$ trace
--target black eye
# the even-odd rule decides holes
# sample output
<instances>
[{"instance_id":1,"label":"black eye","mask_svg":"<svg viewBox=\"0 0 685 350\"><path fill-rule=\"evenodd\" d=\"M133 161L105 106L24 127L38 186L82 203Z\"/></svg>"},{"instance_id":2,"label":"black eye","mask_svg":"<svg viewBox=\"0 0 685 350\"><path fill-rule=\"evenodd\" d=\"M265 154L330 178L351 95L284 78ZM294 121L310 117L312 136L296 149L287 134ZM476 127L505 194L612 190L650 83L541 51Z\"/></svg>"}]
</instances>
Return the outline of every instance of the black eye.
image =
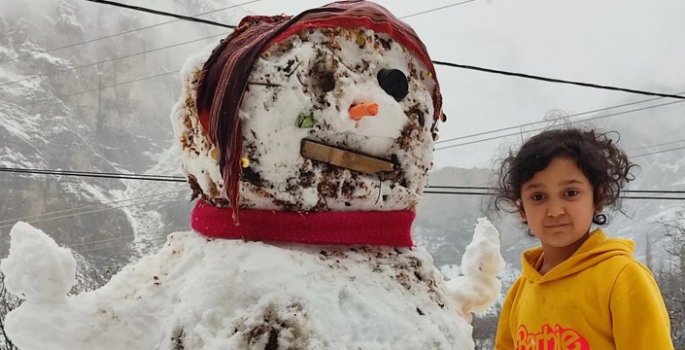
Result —
<instances>
[{"instance_id":1,"label":"black eye","mask_svg":"<svg viewBox=\"0 0 685 350\"><path fill-rule=\"evenodd\" d=\"M383 90L394 98L398 102L402 100L408 93L408 82L407 78L403 72L397 69L383 69L378 72L377 77L379 84Z\"/></svg>"}]
</instances>

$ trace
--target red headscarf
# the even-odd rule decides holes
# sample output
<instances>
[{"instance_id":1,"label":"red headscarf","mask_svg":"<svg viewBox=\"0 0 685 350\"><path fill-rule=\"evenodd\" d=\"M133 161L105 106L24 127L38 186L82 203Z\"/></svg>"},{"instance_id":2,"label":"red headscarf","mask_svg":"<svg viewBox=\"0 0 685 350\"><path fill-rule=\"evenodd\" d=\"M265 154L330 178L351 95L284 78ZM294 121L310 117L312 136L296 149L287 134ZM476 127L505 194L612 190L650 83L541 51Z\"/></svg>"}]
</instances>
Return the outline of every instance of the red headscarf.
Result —
<instances>
[{"instance_id":1,"label":"red headscarf","mask_svg":"<svg viewBox=\"0 0 685 350\"><path fill-rule=\"evenodd\" d=\"M306 11L295 17L282 15L276 16L248 16L241 21L237 29L217 46L203 67L201 78L198 84L197 99L197 108L201 124L218 150L220 169L234 214L234 220L237 224L241 170L240 161L242 154L242 127L240 118L238 113L253 64L260 54L273 44L282 41L306 28L366 28L378 33L385 33L412 52L422 61L433 75L436 85L433 94L434 112L434 128L441 112L442 101L433 65L424 45L412 29L381 6L371 2L360 0L337 2Z\"/></svg>"}]
</instances>

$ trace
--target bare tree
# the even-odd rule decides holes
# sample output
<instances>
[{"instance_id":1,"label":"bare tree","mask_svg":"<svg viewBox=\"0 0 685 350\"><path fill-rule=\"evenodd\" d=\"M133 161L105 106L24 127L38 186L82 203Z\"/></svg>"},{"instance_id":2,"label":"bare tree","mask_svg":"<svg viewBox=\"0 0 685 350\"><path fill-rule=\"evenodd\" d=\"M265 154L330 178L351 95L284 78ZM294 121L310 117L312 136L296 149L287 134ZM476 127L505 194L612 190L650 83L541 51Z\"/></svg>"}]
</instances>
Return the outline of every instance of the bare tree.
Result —
<instances>
[{"instance_id":1,"label":"bare tree","mask_svg":"<svg viewBox=\"0 0 685 350\"><path fill-rule=\"evenodd\" d=\"M4 275L0 272L0 350L19 350L8 337L5 331L5 318L8 313L17 307L21 304L21 300L17 298L8 292L4 284Z\"/></svg>"},{"instance_id":2,"label":"bare tree","mask_svg":"<svg viewBox=\"0 0 685 350\"><path fill-rule=\"evenodd\" d=\"M665 229L665 239L664 246L667 253L676 258L679 263L680 274L685 277L685 209L677 212L674 218L668 221L660 221L660 223Z\"/></svg>"},{"instance_id":3,"label":"bare tree","mask_svg":"<svg viewBox=\"0 0 685 350\"><path fill-rule=\"evenodd\" d=\"M660 271L655 274L656 280L661 290L668 311L671 324L671 334L674 346L676 350L685 350L685 291L683 286L685 281L682 278L680 273L672 266L670 269Z\"/></svg>"},{"instance_id":4,"label":"bare tree","mask_svg":"<svg viewBox=\"0 0 685 350\"><path fill-rule=\"evenodd\" d=\"M685 350L685 209L676 213L675 217L668 221L659 221L664 229L664 248L668 254L672 256L676 264L670 264L667 269L660 269L657 274L656 278L662 292L665 303L669 312L671 324L671 331L675 349L680 350Z\"/></svg>"},{"instance_id":5,"label":"bare tree","mask_svg":"<svg viewBox=\"0 0 685 350\"><path fill-rule=\"evenodd\" d=\"M647 268L651 271L653 271L654 266L653 265L652 244L653 243L649 236L647 236L646 239L645 256L645 260Z\"/></svg>"},{"instance_id":6,"label":"bare tree","mask_svg":"<svg viewBox=\"0 0 685 350\"><path fill-rule=\"evenodd\" d=\"M472 324L473 328L473 332L472 336L475 344L475 350L488 350L493 349L497 330L499 314L501 310L497 307L496 313L484 315L474 315Z\"/></svg>"}]
</instances>

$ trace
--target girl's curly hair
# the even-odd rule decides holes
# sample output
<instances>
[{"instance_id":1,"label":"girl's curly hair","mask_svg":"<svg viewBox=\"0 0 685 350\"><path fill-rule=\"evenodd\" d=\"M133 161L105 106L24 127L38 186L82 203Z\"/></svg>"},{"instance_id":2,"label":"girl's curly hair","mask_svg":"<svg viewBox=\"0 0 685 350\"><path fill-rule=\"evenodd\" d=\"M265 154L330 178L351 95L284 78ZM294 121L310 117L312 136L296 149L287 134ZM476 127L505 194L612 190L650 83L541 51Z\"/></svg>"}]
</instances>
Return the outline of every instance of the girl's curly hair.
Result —
<instances>
[{"instance_id":1,"label":"girl's curly hair","mask_svg":"<svg viewBox=\"0 0 685 350\"><path fill-rule=\"evenodd\" d=\"M503 160L500 168L497 188L493 203L496 210L504 210L512 213L517 212L516 202L521 199L521 186L528 181L538 172L544 170L553 159L560 157L568 159L574 162L592 185L594 205L598 207L611 207L617 210L621 211L620 192L626 183L635 179L631 172L637 165L630 162L625 152L615 145L618 141L610 138L607 133L599 133L594 130L584 130L576 128L547 130L527 140L516 154L510 152L509 156ZM604 223L593 219L595 223L600 225ZM506 208L501 205L506 202Z\"/></svg>"}]
</instances>

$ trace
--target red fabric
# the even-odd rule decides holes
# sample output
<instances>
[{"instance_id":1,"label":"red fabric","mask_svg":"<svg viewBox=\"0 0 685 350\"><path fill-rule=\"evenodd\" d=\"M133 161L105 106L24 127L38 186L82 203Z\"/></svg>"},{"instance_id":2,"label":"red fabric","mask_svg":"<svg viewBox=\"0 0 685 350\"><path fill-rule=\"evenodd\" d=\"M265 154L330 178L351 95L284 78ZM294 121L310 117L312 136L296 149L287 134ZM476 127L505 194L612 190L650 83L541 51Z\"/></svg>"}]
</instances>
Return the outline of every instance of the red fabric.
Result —
<instances>
[{"instance_id":1,"label":"red fabric","mask_svg":"<svg viewBox=\"0 0 685 350\"><path fill-rule=\"evenodd\" d=\"M240 239L252 241L275 241L322 245L364 245L410 247L414 245L411 236L411 226L416 214L411 211L385 211L325 212L305 213L283 212L264 210L240 210L240 223L237 227L232 220L232 208L218 208L205 201L200 199L191 213L191 226L194 230L207 237L227 239Z\"/></svg>"},{"instance_id":2,"label":"red fabric","mask_svg":"<svg viewBox=\"0 0 685 350\"><path fill-rule=\"evenodd\" d=\"M251 71L253 63L261 53L262 47L280 28L285 28L290 16L252 16L243 19L236 30L223 40L205 63L198 84L197 97L197 107L201 124L218 150L219 165L229 200L232 205L239 203L241 166L240 162L243 152L242 123L238 113ZM236 206L233 214L234 220L238 222L238 207Z\"/></svg>"}]
</instances>

